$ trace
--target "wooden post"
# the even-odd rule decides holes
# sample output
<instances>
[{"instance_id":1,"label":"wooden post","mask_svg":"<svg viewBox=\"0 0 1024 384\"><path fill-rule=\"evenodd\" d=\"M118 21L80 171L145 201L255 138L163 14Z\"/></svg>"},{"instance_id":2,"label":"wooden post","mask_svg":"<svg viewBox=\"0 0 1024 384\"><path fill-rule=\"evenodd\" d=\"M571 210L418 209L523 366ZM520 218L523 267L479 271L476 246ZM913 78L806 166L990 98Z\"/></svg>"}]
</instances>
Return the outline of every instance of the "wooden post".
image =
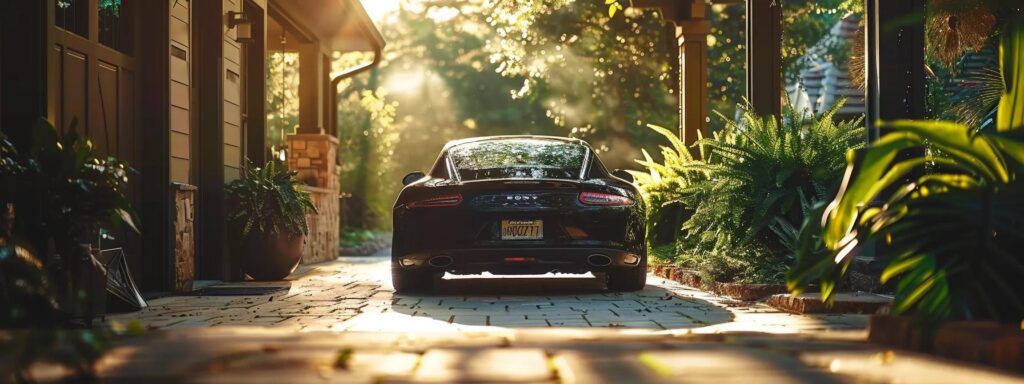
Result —
<instances>
[{"instance_id":1,"label":"wooden post","mask_svg":"<svg viewBox=\"0 0 1024 384\"><path fill-rule=\"evenodd\" d=\"M781 118L783 76L781 63L782 15L781 3L777 0L747 0L746 10L747 70L746 68L747 97L755 112L762 114L771 114Z\"/></svg>"},{"instance_id":2,"label":"wooden post","mask_svg":"<svg viewBox=\"0 0 1024 384\"><path fill-rule=\"evenodd\" d=\"M678 80L679 90L678 94L680 106L680 121L679 136L688 146L698 140L699 134L706 133L708 115L707 76L707 36L710 31L710 20L706 19L707 6L703 0L632 0L632 7L657 10L665 20L674 23L679 51Z\"/></svg>"},{"instance_id":3,"label":"wooden post","mask_svg":"<svg viewBox=\"0 0 1024 384\"><path fill-rule=\"evenodd\" d=\"M323 109L324 103L324 65L323 54L318 41L301 44L299 51L299 75L300 79L299 88L299 127L296 133L313 134L324 133Z\"/></svg>"},{"instance_id":4,"label":"wooden post","mask_svg":"<svg viewBox=\"0 0 1024 384\"><path fill-rule=\"evenodd\" d=\"M706 128L708 115L707 72L707 35L710 31L710 21L702 18L696 18L677 22L678 42L679 46L680 90L679 96L680 102L680 137L686 145L690 145L697 141L700 136L706 133Z\"/></svg>"},{"instance_id":5,"label":"wooden post","mask_svg":"<svg viewBox=\"0 0 1024 384\"><path fill-rule=\"evenodd\" d=\"M866 0L866 48L868 97L867 108L868 141L873 142L886 132L879 131L878 120L909 119L919 119L926 118L925 102L926 94L924 20L924 0L905 0L901 1L879 0Z\"/></svg>"},{"instance_id":6,"label":"wooden post","mask_svg":"<svg viewBox=\"0 0 1024 384\"><path fill-rule=\"evenodd\" d=\"M203 36L209 38L193 38L194 54L193 64L195 85L200 91L196 92L196 123L199 136L197 171L198 191L196 209L196 248L195 257L196 277L200 279L229 280L238 279L226 251L224 196L225 170L224 96L225 74L223 33L226 10L222 1L192 1L193 36Z\"/></svg>"}]
</instances>

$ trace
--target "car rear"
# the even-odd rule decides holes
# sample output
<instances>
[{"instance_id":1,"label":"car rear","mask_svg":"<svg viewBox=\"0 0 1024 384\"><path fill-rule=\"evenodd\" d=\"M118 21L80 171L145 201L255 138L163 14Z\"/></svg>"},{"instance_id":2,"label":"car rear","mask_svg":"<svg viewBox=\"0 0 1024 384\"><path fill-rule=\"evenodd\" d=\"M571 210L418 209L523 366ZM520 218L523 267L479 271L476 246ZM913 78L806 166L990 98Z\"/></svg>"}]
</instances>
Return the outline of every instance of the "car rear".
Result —
<instances>
[{"instance_id":1,"label":"car rear","mask_svg":"<svg viewBox=\"0 0 1024 384\"><path fill-rule=\"evenodd\" d=\"M534 274L552 272L570 273L601 272L637 267L645 260L643 210L636 190L628 183L610 176L586 145L579 141L518 138L459 146L448 149L430 177L407 187L396 204L394 212L394 250L396 262L402 268L466 274L489 272L496 274Z\"/></svg>"}]
</instances>

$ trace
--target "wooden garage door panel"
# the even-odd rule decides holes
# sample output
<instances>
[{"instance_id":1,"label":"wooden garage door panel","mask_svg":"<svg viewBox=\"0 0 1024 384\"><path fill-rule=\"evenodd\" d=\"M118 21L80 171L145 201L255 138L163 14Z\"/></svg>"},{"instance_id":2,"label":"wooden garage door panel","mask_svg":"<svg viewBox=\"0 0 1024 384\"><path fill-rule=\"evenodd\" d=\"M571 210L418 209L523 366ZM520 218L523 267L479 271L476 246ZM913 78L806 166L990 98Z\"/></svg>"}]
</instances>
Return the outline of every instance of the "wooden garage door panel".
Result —
<instances>
[{"instance_id":1,"label":"wooden garage door panel","mask_svg":"<svg viewBox=\"0 0 1024 384\"><path fill-rule=\"evenodd\" d=\"M130 69L122 67L121 70L119 98L119 107L120 111L118 137L118 157L132 166L137 167L140 165L138 161L137 151L139 146L134 145L136 138L135 92L135 79L136 75L134 71Z\"/></svg>"},{"instance_id":2,"label":"wooden garage door panel","mask_svg":"<svg viewBox=\"0 0 1024 384\"><path fill-rule=\"evenodd\" d=\"M94 106L91 110L90 121L88 132L89 137L93 142L98 153L104 156L117 155L118 121L118 104L120 103L118 82L119 78L119 69L114 65L100 61L97 66L95 99L93 100Z\"/></svg>"},{"instance_id":3,"label":"wooden garage door panel","mask_svg":"<svg viewBox=\"0 0 1024 384\"><path fill-rule=\"evenodd\" d=\"M87 92L87 58L84 54L63 46L61 65L63 74L61 88L61 118L59 122L61 131L69 127L72 121L77 119L80 131L86 120L87 116L86 112Z\"/></svg>"}]
</instances>

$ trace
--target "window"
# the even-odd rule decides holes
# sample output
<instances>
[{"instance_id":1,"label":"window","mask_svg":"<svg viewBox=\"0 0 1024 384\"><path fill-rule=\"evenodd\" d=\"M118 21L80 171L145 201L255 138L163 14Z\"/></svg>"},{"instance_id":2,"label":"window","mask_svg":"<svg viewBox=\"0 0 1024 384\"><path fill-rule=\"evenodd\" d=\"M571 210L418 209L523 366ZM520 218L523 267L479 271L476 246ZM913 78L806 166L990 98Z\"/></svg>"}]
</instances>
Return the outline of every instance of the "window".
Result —
<instances>
[{"instance_id":1,"label":"window","mask_svg":"<svg viewBox=\"0 0 1024 384\"><path fill-rule=\"evenodd\" d=\"M580 179L587 156L587 148L577 143L555 140L533 139L502 139L472 142L455 146L449 150L449 157L461 180L465 181L491 179L513 178L524 179Z\"/></svg>"},{"instance_id":2,"label":"window","mask_svg":"<svg viewBox=\"0 0 1024 384\"><path fill-rule=\"evenodd\" d=\"M88 38L88 0L56 0L55 15L55 22L57 26L69 32Z\"/></svg>"},{"instance_id":3,"label":"window","mask_svg":"<svg viewBox=\"0 0 1024 384\"><path fill-rule=\"evenodd\" d=\"M125 53L130 53L132 45L132 31L131 18L129 14L130 8L129 0L98 0L98 14L99 42L106 46Z\"/></svg>"}]
</instances>

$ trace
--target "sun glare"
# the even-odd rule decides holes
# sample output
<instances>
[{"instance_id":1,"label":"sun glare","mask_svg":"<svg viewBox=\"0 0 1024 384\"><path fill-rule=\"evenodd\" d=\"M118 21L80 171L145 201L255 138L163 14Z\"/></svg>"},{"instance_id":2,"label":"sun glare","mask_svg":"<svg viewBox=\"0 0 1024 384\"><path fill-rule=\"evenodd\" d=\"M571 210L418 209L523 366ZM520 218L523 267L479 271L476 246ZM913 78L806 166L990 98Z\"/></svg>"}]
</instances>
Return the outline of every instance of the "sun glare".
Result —
<instances>
[{"instance_id":1,"label":"sun glare","mask_svg":"<svg viewBox=\"0 0 1024 384\"><path fill-rule=\"evenodd\" d=\"M360 0L363 6L372 20L379 25L383 19L385 17L389 14L398 11L400 0Z\"/></svg>"}]
</instances>

